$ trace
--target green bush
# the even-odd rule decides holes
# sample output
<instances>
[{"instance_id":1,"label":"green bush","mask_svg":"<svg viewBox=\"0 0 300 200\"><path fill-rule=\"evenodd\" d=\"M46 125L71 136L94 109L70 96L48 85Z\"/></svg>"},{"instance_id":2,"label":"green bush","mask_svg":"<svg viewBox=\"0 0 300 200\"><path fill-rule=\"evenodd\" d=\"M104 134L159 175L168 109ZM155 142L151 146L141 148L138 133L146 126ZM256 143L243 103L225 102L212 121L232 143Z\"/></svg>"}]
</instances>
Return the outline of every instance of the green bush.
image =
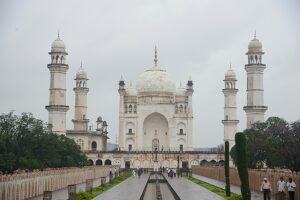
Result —
<instances>
[{"instance_id":1,"label":"green bush","mask_svg":"<svg viewBox=\"0 0 300 200\"><path fill-rule=\"evenodd\" d=\"M249 186L249 181L247 165L247 154L246 147L247 149L246 139L244 133L239 132L238 134L237 132L235 136L236 148L237 163L238 173L240 178L241 184L241 190L242 196L244 200L251 200L251 194Z\"/></svg>"},{"instance_id":2,"label":"green bush","mask_svg":"<svg viewBox=\"0 0 300 200\"><path fill-rule=\"evenodd\" d=\"M226 199L228 200L243 200L242 196L240 195L236 195L236 194L228 198Z\"/></svg>"},{"instance_id":3,"label":"green bush","mask_svg":"<svg viewBox=\"0 0 300 200\"><path fill-rule=\"evenodd\" d=\"M229 167L229 143L227 140L225 143L225 166L224 164L225 170L225 180L226 184L225 186L226 196L230 196L231 192L230 191L230 182Z\"/></svg>"},{"instance_id":4,"label":"green bush","mask_svg":"<svg viewBox=\"0 0 300 200\"><path fill-rule=\"evenodd\" d=\"M84 192L80 192L76 194L76 200L92 200L92 195L90 193Z\"/></svg>"}]
</instances>

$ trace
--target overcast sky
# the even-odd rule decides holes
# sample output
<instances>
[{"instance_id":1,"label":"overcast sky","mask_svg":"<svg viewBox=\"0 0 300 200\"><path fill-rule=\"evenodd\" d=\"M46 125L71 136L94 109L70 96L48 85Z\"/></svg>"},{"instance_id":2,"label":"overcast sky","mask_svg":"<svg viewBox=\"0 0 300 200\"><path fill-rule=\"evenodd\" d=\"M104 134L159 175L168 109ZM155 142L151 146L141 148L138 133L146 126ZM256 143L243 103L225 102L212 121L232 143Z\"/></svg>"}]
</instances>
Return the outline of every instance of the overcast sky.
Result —
<instances>
[{"instance_id":1,"label":"overcast sky","mask_svg":"<svg viewBox=\"0 0 300 200\"><path fill-rule=\"evenodd\" d=\"M265 117L274 116L284 117L288 122L300 119L300 11L300 1L265 0L237 1L164 0L108 1L63 1L59 0L39 1L0 0L0 113L6 113L13 109L18 115L22 112L31 112L36 117L46 121L48 114L44 107L48 104L50 75L47 65L50 61L49 51L58 31L67 48L69 69L67 76L67 102L71 109L67 112L68 130L73 127L71 121L74 114L74 78L81 61L88 74L90 91L88 95L88 117L95 128L96 117L100 115L109 123L109 135L111 142L115 142L118 129L118 109L119 105L118 82L122 74L127 84L131 81L135 84L140 74L145 70L153 66L153 57L154 45L158 46L159 65L168 71L178 86L181 80L185 84L190 74L194 82L193 106L194 110L194 147L208 147L215 146L223 142L223 126L221 122L223 115L224 97L222 91L224 87L223 79L230 62L237 75L239 130L245 130L246 115L242 108L246 105L246 74L244 67L247 61L246 53L248 44L256 30L258 39L262 42L265 53L263 61L267 66L264 76L265 104L269 108Z\"/></svg>"}]
</instances>

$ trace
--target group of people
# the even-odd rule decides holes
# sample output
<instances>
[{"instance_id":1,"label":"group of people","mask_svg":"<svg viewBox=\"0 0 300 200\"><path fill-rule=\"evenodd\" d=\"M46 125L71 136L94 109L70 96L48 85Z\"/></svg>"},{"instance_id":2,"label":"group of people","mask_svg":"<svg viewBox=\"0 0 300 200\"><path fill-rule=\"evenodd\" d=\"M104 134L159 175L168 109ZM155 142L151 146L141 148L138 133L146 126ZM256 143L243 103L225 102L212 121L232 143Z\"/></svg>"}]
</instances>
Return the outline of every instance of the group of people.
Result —
<instances>
[{"instance_id":1,"label":"group of people","mask_svg":"<svg viewBox=\"0 0 300 200\"><path fill-rule=\"evenodd\" d=\"M295 195L296 185L292 178L289 178L287 182L284 181L283 177L280 177L280 179L277 183L278 192L277 195L279 196L277 196L280 200L284 200L285 198L285 193L286 189L287 189L289 196L289 200L293 200L295 199ZM266 178L264 178L264 179L261 186L261 191L263 192L264 200L271 200L270 195L270 193L272 190L270 181Z\"/></svg>"},{"instance_id":2,"label":"group of people","mask_svg":"<svg viewBox=\"0 0 300 200\"><path fill-rule=\"evenodd\" d=\"M169 177L171 178L176 177L176 174L178 178L179 176L179 172L175 172L177 171L174 169L166 168L166 169L168 176Z\"/></svg>"}]
</instances>

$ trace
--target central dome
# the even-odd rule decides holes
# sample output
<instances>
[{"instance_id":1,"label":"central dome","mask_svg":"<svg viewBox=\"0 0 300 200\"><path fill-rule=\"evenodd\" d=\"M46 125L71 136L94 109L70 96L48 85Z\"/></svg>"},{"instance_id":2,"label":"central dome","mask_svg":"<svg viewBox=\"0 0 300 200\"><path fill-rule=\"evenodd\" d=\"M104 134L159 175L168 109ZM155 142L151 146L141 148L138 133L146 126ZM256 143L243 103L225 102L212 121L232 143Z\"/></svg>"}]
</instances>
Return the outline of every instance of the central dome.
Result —
<instances>
[{"instance_id":1,"label":"central dome","mask_svg":"<svg viewBox=\"0 0 300 200\"><path fill-rule=\"evenodd\" d=\"M139 78L136 85L137 92L140 94L143 93L151 93L155 94L160 93L174 94L176 90L176 87L174 82L166 71L161 69L158 66L154 66L154 67L150 69L145 71Z\"/></svg>"}]
</instances>

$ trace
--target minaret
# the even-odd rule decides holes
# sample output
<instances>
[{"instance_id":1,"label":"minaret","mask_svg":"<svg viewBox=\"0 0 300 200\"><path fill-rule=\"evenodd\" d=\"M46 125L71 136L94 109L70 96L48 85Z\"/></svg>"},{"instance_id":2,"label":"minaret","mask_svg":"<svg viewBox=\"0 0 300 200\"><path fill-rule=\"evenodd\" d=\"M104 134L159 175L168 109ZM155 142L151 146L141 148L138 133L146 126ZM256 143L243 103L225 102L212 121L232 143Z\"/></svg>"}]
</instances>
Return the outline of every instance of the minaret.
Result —
<instances>
[{"instance_id":1,"label":"minaret","mask_svg":"<svg viewBox=\"0 0 300 200\"><path fill-rule=\"evenodd\" d=\"M224 111L224 120L222 120L222 122L224 126L224 141L228 141L229 143L229 149L230 149L234 146L235 142L235 135L237 131L237 125L239 122L239 120L237 120L237 114L236 95L239 89L236 89L236 81L237 81L235 72L231 69L230 65L230 69L226 72L224 81L225 83L225 87L223 90L225 100Z\"/></svg>"},{"instance_id":2,"label":"minaret","mask_svg":"<svg viewBox=\"0 0 300 200\"><path fill-rule=\"evenodd\" d=\"M118 91L120 95L119 110L119 146L120 150L124 150L125 146L124 141L124 126L123 128L124 121L125 105L124 101L125 103L125 82L122 76L119 81L119 87Z\"/></svg>"},{"instance_id":3,"label":"minaret","mask_svg":"<svg viewBox=\"0 0 300 200\"><path fill-rule=\"evenodd\" d=\"M74 131L84 131L84 132L88 131L88 125L89 119L87 119L87 95L89 91L89 88L87 88L87 75L81 64L80 68L76 74L76 79L75 77L76 83L76 87L73 89L75 93L75 107L74 118L72 121L74 125Z\"/></svg>"},{"instance_id":4,"label":"minaret","mask_svg":"<svg viewBox=\"0 0 300 200\"><path fill-rule=\"evenodd\" d=\"M264 120L264 114L268 108L264 104L264 100L263 77L263 73L266 66L265 64L262 64L262 56L264 53L262 50L262 45L260 41L256 37L256 32L253 40L251 40L248 46L248 52L245 54L248 55L248 64L245 65L245 69L247 73L247 106L244 107L247 117L247 128L251 128L253 123L260 121L263 122Z\"/></svg>"},{"instance_id":5,"label":"minaret","mask_svg":"<svg viewBox=\"0 0 300 200\"><path fill-rule=\"evenodd\" d=\"M48 125L52 132L59 134L66 134L66 113L69 109L69 106L66 105L66 73L69 67L65 62L66 56L69 54L65 50L65 46L64 42L60 38L58 33L58 38L52 43L51 52L49 52L51 59L51 64L48 64L47 66L50 72L50 86L49 105L45 106L48 111Z\"/></svg>"},{"instance_id":6,"label":"minaret","mask_svg":"<svg viewBox=\"0 0 300 200\"><path fill-rule=\"evenodd\" d=\"M188 82L187 80L186 88L187 94L186 92L188 99L187 97L188 102L187 109L187 116L188 114L187 121L188 128L187 141L187 146L185 150L190 151L194 150L193 149L193 105L192 98L194 90L193 88L193 84L194 84L192 79L190 75Z\"/></svg>"}]
</instances>

